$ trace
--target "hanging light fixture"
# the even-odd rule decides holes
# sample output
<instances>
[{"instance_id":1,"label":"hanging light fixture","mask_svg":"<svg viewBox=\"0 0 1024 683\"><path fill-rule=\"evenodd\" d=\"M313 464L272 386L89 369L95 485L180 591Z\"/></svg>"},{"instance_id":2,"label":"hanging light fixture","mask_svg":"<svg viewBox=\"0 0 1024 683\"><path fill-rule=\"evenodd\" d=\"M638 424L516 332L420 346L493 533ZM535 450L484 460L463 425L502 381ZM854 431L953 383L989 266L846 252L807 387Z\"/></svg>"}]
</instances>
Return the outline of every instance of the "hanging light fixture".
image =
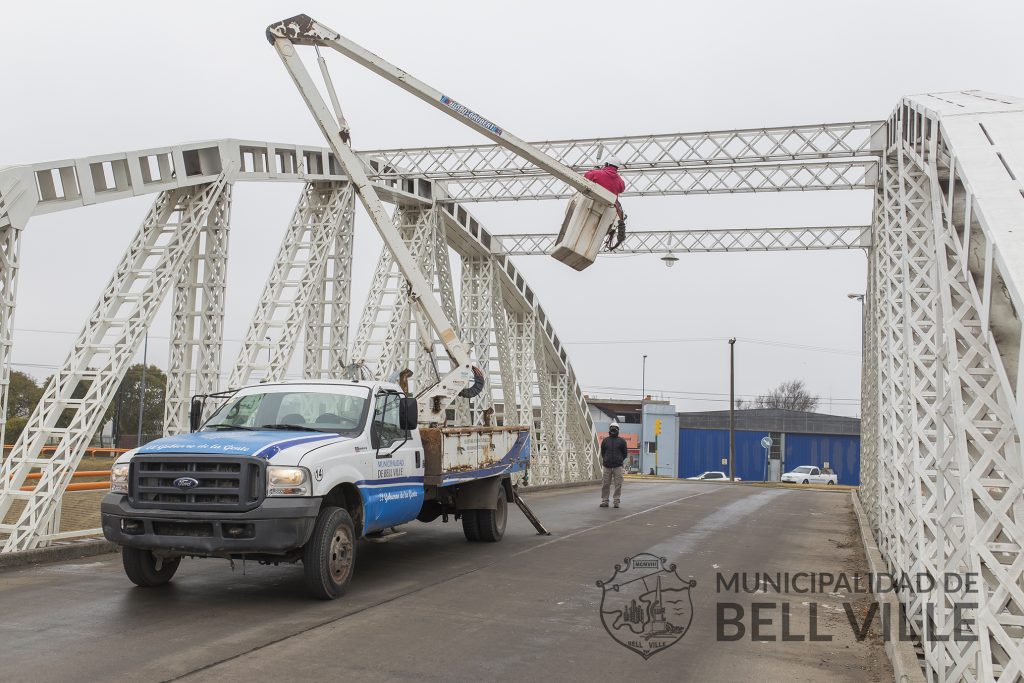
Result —
<instances>
[{"instance_id":1,"label":"hanging light fixture","mask_svg":"<svg viewBox=\"0 0 1024 683\"><path fill-rule=\"evenodd\" d=\"M666 266L670 268L674 266L679 259L673 253L669 252L664 256L660 259L664 262Z\"/></svg>"}]
</instances>

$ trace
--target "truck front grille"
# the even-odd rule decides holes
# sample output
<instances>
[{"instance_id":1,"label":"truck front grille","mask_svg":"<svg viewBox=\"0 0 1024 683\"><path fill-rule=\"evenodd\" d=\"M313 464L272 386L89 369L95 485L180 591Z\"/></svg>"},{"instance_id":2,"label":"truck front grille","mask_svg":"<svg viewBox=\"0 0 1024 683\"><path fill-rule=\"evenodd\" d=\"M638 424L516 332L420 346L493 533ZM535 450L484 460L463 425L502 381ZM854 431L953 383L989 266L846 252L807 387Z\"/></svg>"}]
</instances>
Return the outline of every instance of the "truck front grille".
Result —
<instances>
[{"instance_id":1,"label":"truck front grille","mask_svg":"<svg viewBox=\"0 0 1024 683\"><path fill-rule=\"evenodd\" d=\"M196 456L184 455L160 455L156 456L137 456L131 462L130 501L134 507L182 510L239 512L258 507L265 490L265 461L241 457ZM188 487L189 480L196 483Z\"/></svg>"}]
</instances>

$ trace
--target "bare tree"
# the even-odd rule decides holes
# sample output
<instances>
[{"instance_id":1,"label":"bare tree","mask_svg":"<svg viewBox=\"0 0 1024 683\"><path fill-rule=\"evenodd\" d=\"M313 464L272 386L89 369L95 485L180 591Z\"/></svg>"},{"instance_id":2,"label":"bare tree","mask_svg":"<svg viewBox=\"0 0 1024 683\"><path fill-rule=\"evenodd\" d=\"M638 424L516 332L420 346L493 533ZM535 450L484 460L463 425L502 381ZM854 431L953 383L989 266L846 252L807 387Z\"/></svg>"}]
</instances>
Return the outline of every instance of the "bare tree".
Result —
<instances>
[{"instance_id":1,"label":"bare tree","mask_svg":"<svg viewBox=\"0 0 1024 683\"><path fill-rule=\"evenodd\" d=\"M776 388L767 394L759 395L754 402L755 407L762 408L776 408L805 411L812 411L819 405L819 397L809 393L802 380L792 380L783 382Z\"/></svg>"}]
</instances>

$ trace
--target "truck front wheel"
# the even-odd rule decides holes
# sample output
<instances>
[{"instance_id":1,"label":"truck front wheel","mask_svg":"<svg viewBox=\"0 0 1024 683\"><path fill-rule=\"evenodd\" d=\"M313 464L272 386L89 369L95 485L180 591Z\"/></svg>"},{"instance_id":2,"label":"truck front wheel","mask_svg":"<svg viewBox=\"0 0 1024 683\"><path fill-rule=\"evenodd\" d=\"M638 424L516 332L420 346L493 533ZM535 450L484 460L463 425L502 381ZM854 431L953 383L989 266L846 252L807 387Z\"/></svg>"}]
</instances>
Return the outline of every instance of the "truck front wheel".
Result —
<instances>
[{"instance_id":1,"label":"truck front wheel","mask_svg":"<svg viewBox=\"0 0 1024 683\"><path fill-rule=\"evenodd\" d=\"M489 542L497 542L502 539L507 523L507 503L504 488L499 486L495 510L481 509L476 511L476 523L480 541Z\"/></svg>"},{"instance_id":2,"label":"truck front wheel","mask_svg":"<svg viewBox=\"0 0 1024 683\"><path fill-rule=\"evenodd\" d=\"M335 599L343 595L352 577L355 560L355 536L354 525L350 515L345 509L327 505L320 511L310 540L303 548L303 562L306 585L311 595L322 600Z\"/></svg>"},{"instance_id":3,"label":"truck front wheel","mask_svg":"<svg viewBox=\"0 0 1024 683\"><path fill-rule=\"evenodd\" d=\"M121 548L123 566L126 574L131 581L141 587L154 587L168 583L176 572L180 563L180 558L166 559L158 559L148 550L125 546Z\"/></svg>"}]
</instances>

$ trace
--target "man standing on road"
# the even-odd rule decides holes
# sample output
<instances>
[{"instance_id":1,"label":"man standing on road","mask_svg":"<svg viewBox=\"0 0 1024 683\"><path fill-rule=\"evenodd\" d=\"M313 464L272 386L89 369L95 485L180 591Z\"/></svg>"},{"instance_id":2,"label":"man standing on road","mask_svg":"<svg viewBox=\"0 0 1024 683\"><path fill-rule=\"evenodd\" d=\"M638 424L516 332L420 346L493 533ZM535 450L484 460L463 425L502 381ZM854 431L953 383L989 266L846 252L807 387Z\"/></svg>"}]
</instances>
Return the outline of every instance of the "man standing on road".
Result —
<instances>
[{"instance_id":1,"label":"man standing on road","mask_svg":"<svg viewBox=\"0 0 1024 683\"><path fill-rule=\"evenodd\" d=\"M600 507L608 507L610 488L614 486L613 504L615 508L619 508L623 478L623 466L627 456L627 444L619 435L619 427L618 423L612 423L609 428L609 436L604 439L601 444L601 454L603 469L603 473L601 494L602 500Z\"/></svg>"}]
</instances>

